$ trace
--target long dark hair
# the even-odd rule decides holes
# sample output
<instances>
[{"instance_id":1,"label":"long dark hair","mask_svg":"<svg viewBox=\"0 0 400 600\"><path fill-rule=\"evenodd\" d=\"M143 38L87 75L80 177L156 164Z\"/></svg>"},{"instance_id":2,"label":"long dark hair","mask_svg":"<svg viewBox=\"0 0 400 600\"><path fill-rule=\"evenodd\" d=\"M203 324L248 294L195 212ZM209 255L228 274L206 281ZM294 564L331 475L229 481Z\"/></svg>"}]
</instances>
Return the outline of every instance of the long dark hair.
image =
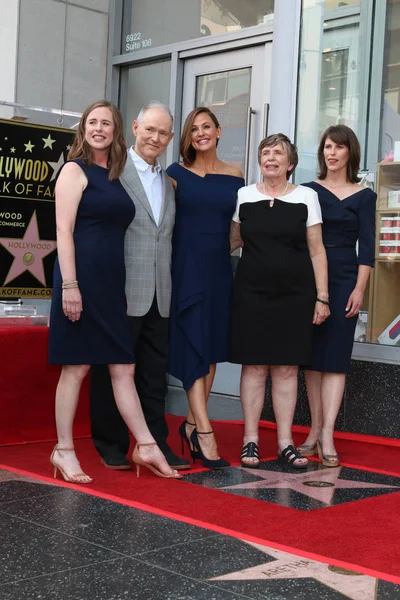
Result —
<instances>
[{"instance_id":1,"label":"long dark hair","mask_svg":"<svg viewBox=\"0 0 400 600\"><path fill-rule=\"evenodd\" d=\"M349 151L349 157L347 165L347 180L352 183L357 183L361 180L358 176L360 165L360 158L361 154L359 141L352 129L344 125L336 125L328 128L324 133L321 139L318 150L319 174L319 179L324 180L327 175L327 168L324 156L324 148L327 138L329 138L336 144L345 145Z\"/></svg>"},{"instance_id":2,"label":"long dark hair","mask_svg":"<svg viewBox=\"0 0 400 600\"><path fill-rule=\"evenodd\" d=\"M189 113L185 121L180 141L180 152L184 165L188 166L192 165L196 158L196 152L192 145L192 134L193 122L198 115L204 113L208 115L212 120L216 128L220 127L220 123L214 113L208 107L197 107ZM217 144L218 146L218 139Z\"/></svg>"},{"instance_id":3,"label":"long dark hair","mask_svg":"<svg viewBox=\"0 0 400 600\"><path fill-rule=\"evenodd\" d=\"M76 134L71 149L68 154L68 159L81 158L86 165L93 165L93 159L92 150L85 138L85 131L86 121L90 113L97 108L103 107L107 108L111 111L113 119L114 129L113 141L110 147L108 160L109 176L109 180L118 179L122 173L127 159L127 149L123 132L124 129L122 115L118 108L110 102L105 100L99 100L90 104L84 111L80 120Z\"/></svg>"}]
</instances>

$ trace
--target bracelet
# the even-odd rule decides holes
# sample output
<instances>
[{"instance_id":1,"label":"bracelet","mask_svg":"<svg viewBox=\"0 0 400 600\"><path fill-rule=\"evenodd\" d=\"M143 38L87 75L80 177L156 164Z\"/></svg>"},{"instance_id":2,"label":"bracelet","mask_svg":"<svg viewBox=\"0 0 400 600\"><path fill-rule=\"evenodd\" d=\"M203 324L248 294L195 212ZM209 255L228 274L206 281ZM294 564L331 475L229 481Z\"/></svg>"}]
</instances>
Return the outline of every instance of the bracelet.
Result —
<instances>
[{"instance_id":1,"label":"bracelet","mask_svg":"<svg viewBox=\"0 0 400 600\"><path fill-rule=\"evenodd\" d=\"M316 301L329 306L329 301L321 299L317 297Z\"/></svg>"},{"instance_id":2,"label":"bracelet","mask_svg":"<svg viewBox=\"0 0 400 600\"><path fill-rule=\"evenodd\" d=\"M72 280L74 281L63 281L62 284L62 289L67 289L78 288L78 281L76 280Z\"/></svg>"}]
</instances>

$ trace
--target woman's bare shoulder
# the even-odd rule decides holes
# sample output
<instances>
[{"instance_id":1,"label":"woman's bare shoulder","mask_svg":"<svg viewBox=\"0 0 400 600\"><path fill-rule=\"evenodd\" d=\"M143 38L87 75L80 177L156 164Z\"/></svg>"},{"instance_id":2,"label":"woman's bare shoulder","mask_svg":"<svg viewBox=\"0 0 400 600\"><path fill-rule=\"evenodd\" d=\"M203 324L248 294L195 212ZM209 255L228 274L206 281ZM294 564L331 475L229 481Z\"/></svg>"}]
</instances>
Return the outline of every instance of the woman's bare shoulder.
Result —
<instances>
[{"instance_id":1,"label":"woman's bare shoulder","mask_svg":"<svg viewBox=\"0 0 400 600\"><path fill-rule=\"evenodd\" d=\"M85 173L82 168L78 163L71 161L64 164L58 176L56 186L58 188L75 184L80 185L85 188L87 184L87 178Z\"/></svg>"},{"instance_id":2,"label":"woman's bare shoulder","mask_svg":"<svg viewBox=\"0 0 400 600\"><path fill-rule=\"evenodd\" d=\"M68 173L83 173L83 169L82 168L77 162L73 161L69 161L64 164L64 165L61 172Z\"/></svg>"},{"instance_id":3,"label":"woman's bare shoulder","mask_svg":"<svg viewBox=\"0 0 400 600\"><path fill-rule=\"evenodd\" d=\"M232 165L228 163L222 162L223 168L223 173L232 176L243 178L243 174L240 168L234 165Z\"/></svg>"}]
</instances>

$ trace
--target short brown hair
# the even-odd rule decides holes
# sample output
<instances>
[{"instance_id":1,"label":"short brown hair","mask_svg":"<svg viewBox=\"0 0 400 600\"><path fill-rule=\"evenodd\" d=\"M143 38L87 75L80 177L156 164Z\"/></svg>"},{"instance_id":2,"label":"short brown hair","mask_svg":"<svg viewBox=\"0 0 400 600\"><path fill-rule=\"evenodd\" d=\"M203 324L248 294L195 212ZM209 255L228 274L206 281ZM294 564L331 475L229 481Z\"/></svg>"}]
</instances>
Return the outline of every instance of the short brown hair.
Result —
<instances>
[{"instance_id":1,"label":"short brown hair","mask_svg":"<svg viewBox=\"0 0 400 600\"><path fill-rule=\"evenodd\" d=\"M90 104L84 111L80 120L73 144L68 155L68 160L80 157L87 166L93 165L92 149L85 139L85 131L86 121L90 113L97 108L104 107L109 109L112 114L114 126L114 132L113 141L110 147L108 160L109 176L109 180L118 179L122 173L127 159L127 149L123 133L124 129L122 115L118 108L110 102L105 100L98 100Z\"/></svg>"},{"instance_id":2,"label":"short brown hair","mask_svg":"<svg viewBox=\"0 0 400 600\"><path fill-rule=\"evenodd\" d=\"M327 175L327 168L324 156L324 148L327 138L329 138L336 144L345 145L349 151L349 159L347 165L347 180L352 183L357 183L361 180L358 176L360 165L360 158L361 154L359 141L352 129L344 125L336 125L328 128L324 133L321 139L318 150L319 175L319 179L324 180Z\"/></svg>"},{"instance_id":3,"label":"short brown hair","mask_svg":"<svg viewBox=\"0 0 400 600\"><path fill-rule=\"evenodd\" d=\"M193 123L195 119L199 114L204 113L208 115L212 120L217 128L220 127L220 123L214 113L208 107L197 107L189 113L185 121L180 141L180 152L184 165L191 166L195 160L196 156L196 152L191 143ZM218 139L217 144L218 146Z\"/></svg>"},{"instance_id":4,"label":"short brown hair","mask_svg":"<svg viewBox=\"0 0 400 600\"><path fill-rule=\"evenodd\" d=\"M273 147L280 144L285 148L288 154L289 163L293 165L291 169L287 171L286 175L287 181L293 173L298 163L298 154L296 145L292 143L290 139L286 135L282 133L279 133L270 135L262 140L259 145L258 150L258 162L260 166L261 161L261 157L263 149L267 147Z\"/></svg>"}]
</instances>

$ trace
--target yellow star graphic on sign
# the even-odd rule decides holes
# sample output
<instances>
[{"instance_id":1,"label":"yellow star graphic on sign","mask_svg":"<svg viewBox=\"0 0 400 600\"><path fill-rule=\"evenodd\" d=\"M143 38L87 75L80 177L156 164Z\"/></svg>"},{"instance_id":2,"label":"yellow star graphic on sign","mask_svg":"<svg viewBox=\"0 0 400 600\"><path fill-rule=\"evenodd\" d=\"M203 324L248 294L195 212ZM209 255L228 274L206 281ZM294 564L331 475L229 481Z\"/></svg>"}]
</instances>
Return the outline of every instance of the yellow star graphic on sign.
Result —
<instances>
[{"instance_id":1,"label":"yellow star graphic on sign","mask_svg":"<svg viewBox=\"0 0 400 600\"><path fill-rule=\"evenodd\" d=\"M34 144L33 146L30 140L27 144L24 144L25 148L26 148L25 152L29 152L28 151L32 153L32 149L34 148Z\"/></svg>"},{"instance_id":2,"label":"yellow star graphic on sign","mask_svg":"<svg viewBox=\"0 0 400 600\"><path fill-rule=\"evenodd\" d=\"M17 148L13 147L11 149L10 147L10 152L13 153L15 153L16 149Z\"/></svg>"},{"instance_id":3,"label":"yellow star graphic on sign","mask_svg":"<svg viewBox=\"0 0 400 600\"><path fill-rule=\"evenodd\" d=\"M50 133L47 138L42 138L42 139L44 142L43 150L44 149L47 147L51 149L52 149L52 145L56 140L51 138Z\"/></svg>"}]
</instances>

